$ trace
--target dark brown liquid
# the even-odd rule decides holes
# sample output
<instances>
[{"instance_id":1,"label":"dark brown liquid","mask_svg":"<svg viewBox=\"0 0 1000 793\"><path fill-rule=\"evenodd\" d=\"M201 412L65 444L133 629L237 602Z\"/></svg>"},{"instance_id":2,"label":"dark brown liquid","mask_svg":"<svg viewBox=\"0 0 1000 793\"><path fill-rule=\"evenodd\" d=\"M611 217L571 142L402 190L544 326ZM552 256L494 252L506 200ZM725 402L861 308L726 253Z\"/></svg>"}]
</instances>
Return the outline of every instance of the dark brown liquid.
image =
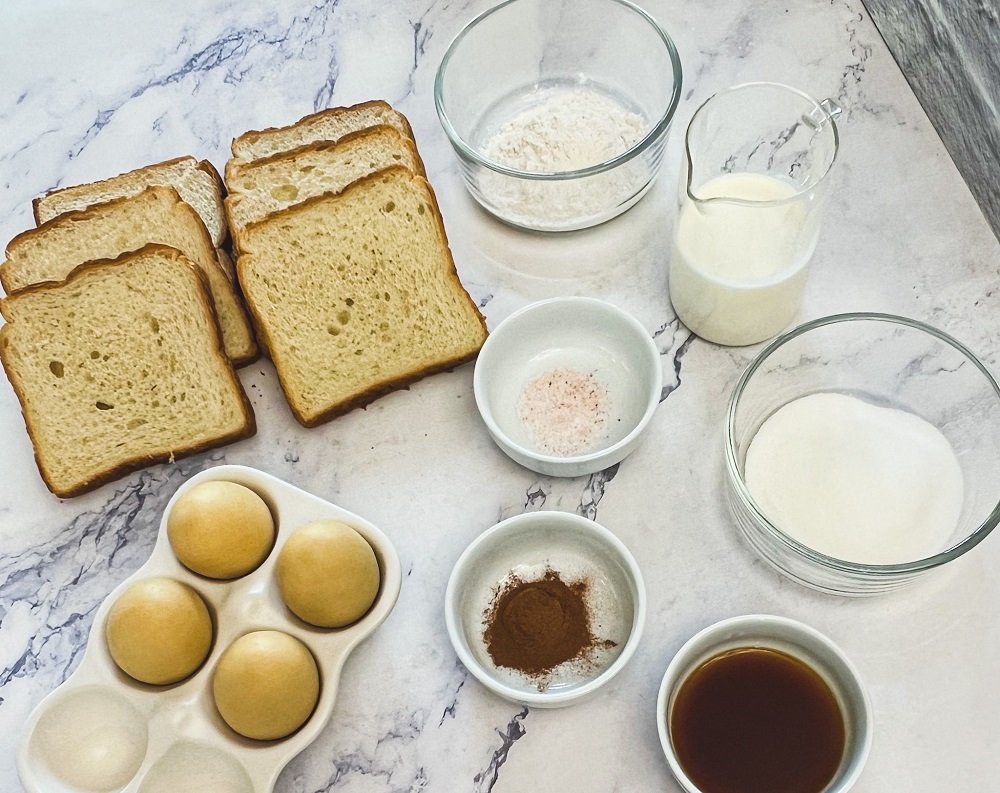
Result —
<instances>
[{"instance_id":1,"label":"dark brown liquid","mask_svg":"<svg viewBox=\"0 0 1000 793\"><path fill-rule=\"evenodd\" d=\"M810 667L787 654L770 649L744 648L720 654L702 664L684 681L676 697L670 717L671 742L685 774L705 793L820 793L835 774L841 762L845 745L845 725L838 703L826 682Z\"/></svg>"}]
</instances>

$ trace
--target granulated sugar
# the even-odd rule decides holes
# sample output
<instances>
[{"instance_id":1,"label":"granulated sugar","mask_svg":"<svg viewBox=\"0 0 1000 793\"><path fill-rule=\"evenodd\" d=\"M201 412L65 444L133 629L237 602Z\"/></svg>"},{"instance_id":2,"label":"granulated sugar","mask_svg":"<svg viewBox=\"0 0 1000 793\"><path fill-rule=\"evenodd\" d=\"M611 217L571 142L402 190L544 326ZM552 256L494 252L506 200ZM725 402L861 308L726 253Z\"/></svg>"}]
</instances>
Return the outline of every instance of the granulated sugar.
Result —
<instances>
[{"instance_id":1,"label":"granulated sugar","mask_svg":"<svg viewBox=\"0 0 1000 793\"><path fill-rule=\"evenodd\" d=\"M561 457L575 456L591 450L597 441L605 437L605 428L608 420L607 389L592 374L564 368L546 372L529 381L521 392L518 404L518 416L525 426L533 442L544 452Z\"/></svg>"},{"instance_id":2,"label":"granulated sugar","mask_svg":"<svg viewBox=\"0 0 1000 793\"><path fill-rule=\"evenodd\" d=\"M747 486L763 513L783 531L813 549L839 559L868 564L889 564L913 561L944 550L957 524L963 504L964 485L961 466L947 438L933 425L918 416L904 411L875 405L855 397L836 393L815 393L787 403L765 421L748 447L745 466Z\"/></svg>"}]
</instances>

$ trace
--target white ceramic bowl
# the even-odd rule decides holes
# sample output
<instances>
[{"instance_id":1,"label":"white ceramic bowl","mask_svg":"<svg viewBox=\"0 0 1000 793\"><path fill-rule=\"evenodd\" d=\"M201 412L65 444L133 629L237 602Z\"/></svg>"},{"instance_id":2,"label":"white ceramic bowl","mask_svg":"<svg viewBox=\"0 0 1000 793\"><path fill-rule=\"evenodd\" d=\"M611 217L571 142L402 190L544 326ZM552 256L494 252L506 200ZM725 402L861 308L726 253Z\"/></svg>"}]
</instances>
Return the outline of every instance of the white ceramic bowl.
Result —
<instances>
[{"instance_id":1,"label":"white ceramic bowl","mask_svg":"<svg viewBox=\"0 0 1000 793\"><path fill-rule=\"evenodd\" d=\"M570 297L538 301L510 315L491 332L478 357L474 375L474 392L478 410L497 445L516 462L534 471L551 476L573 477L593 473L619 463L636 448L659 402L663 382L659 353L650 335L634 317L606 302L592 298ZM545 449L519 416L519 404L526 387L542 375L566 370L592 376L602 391L606 410L602 428L594 435L589 446L568 456L560 456Z\"/></svg>"},{"instance_id":2,"label":"white ceramic bowl","mask_svg":"<svg viewBox=\"0 0 1000 793\"><path fill-rule=\"evenodd\" d=\"M768 615L747 615L727 619L707 627L687 641L676 654L668 666L660 687L657 703L657 725L662 748L674 777L686 793L703 793L684 772L675 753L670 734L669 724L676 693L689 674L710 658L733 649L749 647L779 650L800 660L815 670L832 689L845 719L846 735L845 753L838 771L823 793L846 793L856 782L868 757L872 740L872 716L870 700L857 671L841 649L823 634L804 624L787 618Z\"/></svg>"},{"instance_id":3,"label":"white ceramic bowl","mask_svg":"<svg viewBox=\"0 0 1000 793\"><path fill-rule=\"evenodd\" d=\"M646 598L642 575L634 558L621 541L607 529L583 517L568 513L547 511L516 515L486 530L469 545L455 565L446 589L445 612L448 635L460 660L482 684L501 697L527 706L553 708L575 703L591 695L618 674L634 654L645 624ZM586 579L589 583L587 600L591 615L591 629L598 638L614 641L616 646L597 650L593 663L579 669L556 669L541 691L537 680L494 665L484 644L484 615L493 600L497 587L513 573L528 580L541 577L546 566L560 573L564 580Z\"/></svg>"}]
</instances>

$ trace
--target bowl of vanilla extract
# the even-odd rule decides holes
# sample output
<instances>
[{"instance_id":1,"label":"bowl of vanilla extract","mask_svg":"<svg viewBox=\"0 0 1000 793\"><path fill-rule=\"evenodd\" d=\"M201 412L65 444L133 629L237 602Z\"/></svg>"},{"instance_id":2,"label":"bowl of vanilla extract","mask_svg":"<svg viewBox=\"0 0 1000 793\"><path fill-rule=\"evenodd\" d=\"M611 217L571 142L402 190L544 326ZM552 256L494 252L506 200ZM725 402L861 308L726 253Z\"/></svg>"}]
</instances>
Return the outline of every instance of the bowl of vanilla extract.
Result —
<instances>
[{"instance_id":1,"label":"bowl of vanilla extract","mask_svg":"<svg viewBox=\"0 0 1000 793\"><path fill-rule=\"evenodd\" d=\"M872 739L871 704L858 673L843 652L828 638L811 627L787 618L768 615L747 615L728 619L705 628L682 646L668 666L659 691L656 715L661 745L673 775L686 793L845 793L853 787L867 759Z\"/></svg>"}]
</instances>

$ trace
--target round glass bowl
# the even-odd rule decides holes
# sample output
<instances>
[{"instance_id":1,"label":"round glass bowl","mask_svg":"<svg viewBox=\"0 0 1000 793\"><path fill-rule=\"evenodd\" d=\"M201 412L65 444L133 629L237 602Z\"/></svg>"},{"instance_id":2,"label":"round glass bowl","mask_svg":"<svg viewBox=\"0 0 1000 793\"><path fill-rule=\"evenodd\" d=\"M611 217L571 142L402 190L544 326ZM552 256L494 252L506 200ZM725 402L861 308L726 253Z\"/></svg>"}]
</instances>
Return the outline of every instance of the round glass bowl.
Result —
<instances>
[{"instance_id":1,"label":"round glass bowl","mask_svg":"<svg viewBox=\"0 0 1000 793\"><path fill-rule=\"evenodd\" d=\"M855 784L868 758L872 741L872 705L857 671L843 651L827 637L809 626L791 619L769 615L745 615L724 620L705 628L686 642L670 662L662 680L657 701L657 724L661 747L673 774L685 793L701 793L700 788L687 774L678 756L673 735L673 712L678 694L691 675L704 663L723 654L742 649L765 649L781 652L799 661L815 672L830 689L844 720L845 745L843 755L835 775L823 789L824 793L845 793Z\"/></svg>"},{"instance_id":2,"label":"round glass bowl","mask_svg":"<svg viewBox=\"0 0 1000 793\"><path fill-rule=\"evenodd\" d=\"M885 314L855 313L825 317L802 325L775 339L754 360L740 378L730 401L725 431L729 502L740 530L755 551L780 572L798 582L821 591L843 595L870 595L894 590L926 572L945 565L975 547L1000 521L1000 386L981 361L963 345L945 333L914 320ZM774 524L750 493L745 478L746 452L762 424L780 408L801 397L821 393L835 393L857 397L873 405L907 411L930 423L948 440L957 458L965 485L958 521L936 553L891 564L867 564L835 558L804 545Z\"/></svg>"},{"instance_id":3,"label":"round glass bowl","mask_svg":"<svg viewBox=\"0 0 1000 793\"><path fill-rule=\"evenodd\" d=\"M597 472L620 462L639 445L659 403L662 385L662 373L658 348L638 320L611 304L594 298L566 297L534 302L510 315L492 331L478 356L473 379L476 405L493 440L512 459L531 470L550 476L573 477Z\"/></svg>"},{"instance_id":4,"label":"round glass bowl","mask_svg":"<svg viewBox=\"0 0 1000 793\"><path fill-rule=\"evenodd\" d=\"M668 34L644 11L626 0L578 0L568 5L543 0L509 0L479 15L460 32L445 54L435 80L435 102L439 119L455 150L469 192L486 210L508 223L533 230L562 231L585 228L610 220L636 203L651 185L661 165L665 138L680 97L682 74L678 53ZM597 147L598 161L551 166L544 158L558 149L563 155L572 150L588 151L598 136L597 128L612 130L607 137L621 142L611 153ZM594 122L575 130L563 111L587 96L582 112L596 116ZM529 116L534 117L523 139L499 138L510 123L523 130ZM612 119L623 119L628 114L627 134L620 132ZM552 108L562 106L560 117Z\"/></svg>"},{"instance_id":5,"label":"round glass bowl","mask_svg":"<svg viewBox=\"0 0 1000 793\"><path fill-rule=\"evenodd\" d=\"M445 617L449 637L461 662L488 690L511 701L532 707L553 708L567 706L592 696L622 670L636 650L645 625L646 597L641 571L629 550L611 531L579 515L555 511L520 514L500 522L478 536L461 555L450 576L445 595ZM596 638L610 640L614 644L597 649L584 663L564 662L542 677L528 676L493 663L484 639L485 617L504 582L514 575L530 582L541 578L548 569L559 573L565 582L586 580L590 628Z\"/></svg>"}]
</instances>

